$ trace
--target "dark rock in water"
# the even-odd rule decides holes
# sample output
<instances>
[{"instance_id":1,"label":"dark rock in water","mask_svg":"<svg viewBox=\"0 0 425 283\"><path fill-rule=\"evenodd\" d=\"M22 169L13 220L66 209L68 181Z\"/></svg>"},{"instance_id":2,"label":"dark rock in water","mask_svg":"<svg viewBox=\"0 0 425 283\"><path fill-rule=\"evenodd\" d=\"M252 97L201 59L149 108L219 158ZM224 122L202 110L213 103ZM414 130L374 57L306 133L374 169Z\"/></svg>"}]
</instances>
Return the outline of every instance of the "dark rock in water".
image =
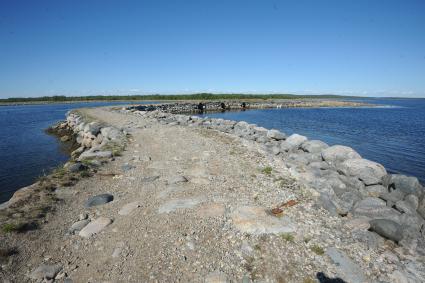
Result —
<instances>
[{"instance_id":1,"label":"dark rock in water","mask_svg":"<svg viewBox=\"0 0 425 283\"><path fill-rule=\"evenodd\" d=\"M389 187L392 189L398 190L402 192L406 195L409 194L413 194L419 197L423 195L424 191L423 187L421 185L416 177L410 177L403 175L399 174L395 174L391 176Z\"/></svg>"},{"instance_id":2,"label":"dark rock in water","mask_svg":"<svg viewBox=\"0 0 425 283\"><path fill-rule=\"evenodd\" d=\"M102 194L95 196L91 197L86 201L85 206L86 208L105 204L109 202L113 201L114 198L113 195L109 194Z\"/></svg>"},{"instance_id":3,"label":"dark rock in water","mask_svg":"<svg viewBox=\"0 0 425 283\"><path fill-rule=\"evenodd\" d=\"M397 223L391 220L385 219L376 219L370 221L371 228L369 229L384 237L388 239L392 240L396 242L400 241L402 238L402 226Z\"/></svg>"}]
</instances>

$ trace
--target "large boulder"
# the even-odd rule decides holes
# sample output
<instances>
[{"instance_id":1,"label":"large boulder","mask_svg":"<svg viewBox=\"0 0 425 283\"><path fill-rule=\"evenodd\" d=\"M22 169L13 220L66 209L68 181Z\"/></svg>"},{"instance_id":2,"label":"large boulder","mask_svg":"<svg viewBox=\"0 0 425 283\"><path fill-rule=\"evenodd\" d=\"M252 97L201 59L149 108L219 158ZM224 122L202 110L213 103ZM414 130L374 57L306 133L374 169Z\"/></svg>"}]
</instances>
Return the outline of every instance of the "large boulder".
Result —
<instances>
[{"instance_id":1,"label":"large boulder","mask_svg":"<svg viewBox=\"0 0 425 283\"><path fill-rule=\"evenodd\" d=\"M385 169L382 165L372 161L365 159L348 159L341 164L337 169L345 175L345 176L349 176L356 177L362 181L366 185L373 185L382 183L383 177L387 175L387 173Z\"/></svg>"},{"instance_id":2,"label":"large boulder","mask_svg":"<svg viewBox=\"0 0 425 283\"><path fill-rule=\"evenodd\" d=\"M100 131L102 127L102 125L100 123L96 122L91 122L84 127L84 131L85 133L89 133L93 135L97 135Z\"/></svg>"},{"instance_id":3,"label":"large boulder","mask_svg":"<svg viewBox=\"0 0 425 283\"><path fill-rule=\"evenodd\" d=\"M383 200L376 198L369 197L358 202L354 207L352 211L353 215L357 217L361 216L366 217L370 219L387 219L392 220L400 224L401 213L394 209L390 207L386 206L386 204Z\"/></svg>"},{"instance_id":4,"label":"large boulder","mask_svg":"<svg viewBox=\"0 0 425 283\"><path fill-rule=\"evenodd\" d=\"M400 241L402 238L402 226L395 222L391 220L385 219L376 219L370 221L370 229L385 238L392 240L396 242Z\"/></svg>"},{"instance_id":5,"label":"large boulder","mask_svg":"<svg viewBox=\"0 0 425 283\"><path fill-rule=\"evenodd\" d=\"M329 147L327 144L319 140L312 140L310 141L306 141L301 144L300 147L303 151L310 153L319 153L323 150Z\"/></svg>"},{"instance_id":6,"label":"large boulder","mask_svg":"<svg viewBox=\"0 0 425 283\"><path fill-rule=\"evenodd\" d=\"M411 194L413 194L419 197L423 195L424 191L424 189L421 185L416 177L411 177L399 174L394 174L393 176L392 174L389 183L390 188L393 189L398 190L402 192L406 195Z\"/></svg>"},{"instance_id":7,"label":"large boulder","mask_svg":"<svg viewBox=\"0 0 425 283\"><path fill-rule=\"evenodd\" d=\"M346 146L338 145L334 145L323 150L322 153L322 159L330 164L335 164L344 162L345 160L352 159L360 159L361 157L358 153L351 148Z\"/></svg>"},{"instance_id":8,"label":"large boulder","mask_svg":"<svg viewBox=\"0 0 425 283\"><path fill-rule=\"evenodd\" d=\"M286 139L286 140L281 143L281 147L282 151L289 151L293 149L297 149L303 142L307 141L307 137L301 135L295 134L293 134Z\"/></svg>"},{"instance_id":9,"label":"large boulder","mask_svg":"<svg viewBox=\"0 0 425 283\"><path fill-rule=\"evenodd\" d=\"M271 139L278 140L284 140L286 137L287 136L283 133L277 130L273 129L268 131L267 132L267 137Z\"/></svg>"}]
</instances>

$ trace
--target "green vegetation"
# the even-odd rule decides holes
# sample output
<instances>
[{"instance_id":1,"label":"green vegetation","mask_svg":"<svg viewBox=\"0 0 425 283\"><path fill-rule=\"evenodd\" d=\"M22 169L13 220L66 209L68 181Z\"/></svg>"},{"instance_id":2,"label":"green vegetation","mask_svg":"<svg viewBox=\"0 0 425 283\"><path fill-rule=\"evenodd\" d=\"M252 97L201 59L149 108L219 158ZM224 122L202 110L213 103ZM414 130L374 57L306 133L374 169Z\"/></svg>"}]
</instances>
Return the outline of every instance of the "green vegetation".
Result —
<instances>
[{"instance_id":1,"label":"green vegetation","mask_svg":"<svg viewBox=\"0 0 425 283\"><path fill-rule=\"evenodd\" d=\"M312 251L318 255L323 255L324 253L324 249L318 245L313 245L311 248Z\"/></svg>"},{"instance_id":2,"label":"green vegetation","mask_svg":"<svg viewBox=\"0 0 425 283\"><path fill-rule=\"evenodd\" d=\"M288 242L292 242L294 241L294 237L292 233L281 233L279 236L284 240Z\"/></svg>"},{"instance_id":3,"label":"green vegetation","mask_svg":"<svg viewBox=\"0 0 425 283\"><path fill-rule=\"evenodd\" d=\"M9 223L5 223L1 228L2 232L4 233L19 232L22 228L23 225L21 224Z\"/></svg>"},{"instance_id":4,"label":"green vegetation","mask_svg":"<svg viewBox=\"0 0 425 283\"><path fill-rule=\"evenodd\" d=\"M264 168L261 170L262 173L267 175L271 175L273 169L271 168L273 167L268 166Z\"/></svg>"},{"instance_id":5,"label":"green vegetation","mask_svg":"<svg viewBox=\"0 0 425 283\"><path fill-rule=\"evenodd\" d=\"M138 101L161 100L215 100L238 99L286 99L309 98L349 98L345 96L333 95L305 95L283 94L223 94L201 93L195 94L185 94L163 95L159 94L147 95L112 95L106 96L102 95L92 96L75 96L71 97L65 96L54 96L32 97L15 97L4 99L0 99L0 103L17 103L40 102L50 102L54 103L61 102L94 101Z\"/></svg>"}]
</instances>

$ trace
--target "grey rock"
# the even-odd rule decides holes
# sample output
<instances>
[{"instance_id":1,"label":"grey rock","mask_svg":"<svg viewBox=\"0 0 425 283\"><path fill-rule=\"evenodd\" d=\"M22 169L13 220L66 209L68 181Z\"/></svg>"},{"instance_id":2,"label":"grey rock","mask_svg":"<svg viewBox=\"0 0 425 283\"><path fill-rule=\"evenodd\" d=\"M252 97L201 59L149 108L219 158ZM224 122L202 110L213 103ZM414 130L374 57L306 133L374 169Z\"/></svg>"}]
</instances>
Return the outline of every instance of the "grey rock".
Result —
<instances>
[{"instance_id":1,"label":"grey rock","mask_svg":"<svg viewBox=\"0 0 425 283\"><path fill-rule=\"evenodd\" d=\"M337 207L333 201L332 201L330 196L329 195L325 193L321 193L319 198L317 202L318 205L328 211L331 215L335 216L339 216Z\"/></svg>"},{"instance_id":2,"label":"grey rock","mask_svg":"<svg viewBox=\"0 0 425 283\"><path fill-rule=\"evenodd\" d=\"M286 139L286 140L281 143L281 147L282 151L289 151L293 149L297 149L303 142L307 141L307 137L301 135L295 134L293 134Z\"/></svg>"},{"instance_id":3,"label":"grey rock","mask_svg":"<svg viewBox=\"0 0 425 283\"><path fill-rule=\"evenodd\" d=\"M346 146L338 145L334 145L323 150L321 153L323 160L331 164L335 164L343 162L346 160L351 159L360 159L361 157L358 153L351 148Z\"/></svg>"},{"instance_id":4,"label":"grey rock","mask_svg":"<svg viewBox=\"0 0 425 283\"><path fill-rule=\"evenodd\" d=\"M33 270L29 276L32 279L37 280L41 280L45 279L47 280L54 279L57 274L63 269L60 265L49 265L43 264Z\"/></svg>"},{"instance_id":5,"label":"grey rock","mask_svg":"<svg viewBox=\"0 0 425 283\"><path fill-rule=\"evenodd\" d=\"M94 152L89 150L84 152L79 156L78 161L81 161L85 159L96 158L110 158L113 156L111 151L96 151Z\"/></svg>"},{"instance_id":6,"label":"grey rock","mask_svg":"<svg viewBox=\"0 0 425 283\"><path fill-rule=\"evenodd\" d=\"M388 193L388 189L381 185L372 185L370 186L366 186L365 189L367 192L368 196L374 197L378 197L384 194Z\"/></svg>"},{"instance_id":7,"label":"grey rock","mask_svg":"<svg viewBox=\"0 0 425 283\"><path fill-rule=\"evenodd\" d=\"M317 161L313 162L310 162L308 165L308 167L322 170L326 170L330 168L328 164L328 163L321 161Z\"/></svg>"},{"instance_id":8,"label":"grey rock","mask_svg":"<svg viewBox=\"0 0 425 283\"><path fill-rule=\"evenodd\" d=\"M91 122L84 127L84 131L85 133L89 133L93 135L97 135L100 131L102 127L100 123L96 122Z\"/></svg>"},{"instance_id":9,"label":"grey rock","mask_svg":"<svg viewBox=\"0 0 425 283\"><path fill-rule=\"evenodd\" d=\"M402 200L403 200L405 196L403 192L398 190L395 190L388 193L381 194L380 197L382 199L386 201L388 206L393 206L397 201Z\"/></svg>"},{"instance_id":10,"label":"grey rock","mask_svg":"<svg viewBox=\"0 0 425 283\"><path fill-rule=\"evenodd\" d=\"M391 175L390 184L390 188L401 191L405 194L413 194L419 197L423 195L424 191L423 187L421 185L416 177L409 177L404 175L398 174L393 174L395 175Z\"/></svg>"},{"instance_id":11,"label":"grey rock","mask_svg":"<svg viewBox=\"0 0 425 283\"><path fill-rule=\"evenodd\" d=\"M371 219L387 219L392 220L400 224L400 218L401 214L396 210L391 208L392 207L385 206L385 202L381 200L374 198L367 198L357 203L354 207L352 211L353 215L358 216L363 216L367 217Z\"/></svg>"},{"instance_id":12,"label":"grey rock","mask_svg":"<svg viewBox=\"0 0 425 283\"><path fill-rule=\"evenodd\" d=\"M413 194L410 194L406 196L404 200L407 203L415 210L419 209L418 208L419 202L419 200L417 196Z\"/></svg>"},{"instance_id":13,"label":"grey rock","mask_svg":"<svg viewBox=\"0 0 425 283\"><path fill-rule=\"evenodd\" d=\"M422 216L422 218L424 218L425 220L425 196L423 197L422 198L420 202L419 202L417 210L418 214Z\"/></svg>"},{"instance_id":14,"label":"grey rock","mask_svg":"<svg viewBox=\"0 0 425 283\"><path fill-rule=\"evenodd\" d=\"M370 229L385 238L392 240L396 242L400 241L402 238L402 226L395 222L391 220L385 219L375 219L370 221L371 228Z\"/></svg>"},{"instance_id":15,"label":"grey rock","mask_svg":"<svg viewBox=\"0 0 425 283\"><path fill-rule=\"evenodd\" d=\"M377 234L366 230L358 229L353 231L352 230L352 235L353 239L360 242L365 243L370 250L375 250L384 245L384 238L381 237ZM369 226L370 228L370 223Z\"/></svg>"},{"instance_id":16,"label":"grey rock","mask_svg":"<svg viewBox=\"0 0 425 283\"><path fill-rule=\"evenodd\" d=\"M319 153L325 149L329 147L327 144L319 140L309 140L311 141L306 141L301 144L300 147L303 151L311 153Z\"/></svg>"},{"instance_id":17,"label":"grey rock","mask_svg":"<svg viewBox=\"0 0 425 283\"><path fill-rule=\"evenodd\" d=\"M69 166L68 167L68 171L72 173L77 173L77 172L86 170L87 168L86 166L79 162L75 162L77 163L72 164Z\"/></svg>"},{"instance_id":18,"label":"grey rock","mask_svg":"<svg viewBox=\"0 0 425 283\"><path fill-rule=\"evenodd\" d=\"M344 161L338 169L346 176L356 177L362 181L365 185L371 185L383 183L382 182L383 177L387 175L387 173L385 169L382 165L372 161L364 159L349 159Z\"/></svg>"},{"instance_id":19,"label":"grey rock","mask_svg":"<svg viewBox=\"0 0 425 283\"><path fill-rule=\"evenodd\" d=\"M110 202L114 199L113 195L109 194L102 194L98 195L91 197L86 201L85 206L87 208L91 207L105 204Z\"/></svg>"},{"instance_id":20,"label":"grey rock","mask_svg":"<svg viewBox=\"0 0 425 283\"><path fill-rule=\"evenodd\" d=\"M326 250L326 253L331 259L336 266L336 269L338 273L339 277L347 282L354 283L363 283L368 281L364 275L361 268L348 257L344 252L340 251L335 248L331 247Z\"/></svg>"},{"instance_id":21,"label":"grey rock","mask_svg":"<svg viewBox=\"0 0 425 283\"><path fill-rule=\"evenodd\" d=\"M286 137L287 136L283 133L277 130L273 129L268 131L267 132L267 137L271 139L278 140L284 140Z\"/></svg>"},{"instance_id":22,"label":"grey rock","mask_svg":"<svg viewBox=\"0 0 425 283\"><path fill-rule=\"evenodd\" d=\"M345 193L338 197L337 199L338 209L338 213L341 215L346 215L351 210L355 203L356 203L361 200L360 196L354 192L345 192Z\"/></svg>"},{"instance_id":23,"label":"grey rock","mask_svg":"<svg viewBox=\"0 0 425 283\"><path fill-rule=\"evenodd\" d=\"M274 155L278 155L280 152L280 147L274 146L271 148L271 153Z\"/></svg>"},{"instance_id":24,"label":"grey rock","mask_svg":"<svg viewBox=\"0 0 425 283\"><path fill-rule=\"evenodd\" d=\"M416 209L415 208L411 206L411 204L405 201L400 200L395 203L395 205L396 209L401 212L404 213L409 213L411 214L416 213Z\"/></svg>"},{"instance_id":25,"label":"grey rock","mask_svg":"<svg viewBox=\"0 0 425 283\"><path fill-rule=\"evenodd\" d=\"M91 222L82 229L79 233L80 236L84 238L88 238L100 232L106 227L112 223L112 220L108 218L102 217L100 217L95 220Z\"/></svg>"},{"instance_id":26,"label":"grey rock","mask_svg":"<svg viewBox=\"0 0 425 283\"><path fill-rule=\"evenodd\" d=\"M82 230L90 221L86 219L85 220L81 220L74 223L72 225L69 229L69 233L72 234L73 234Z\"/></svg>"},{"instance_id":27,"label":"grey rock","mask_svg":"<svg viewBox=\"0 0 425 283\"><path fill-rule=\"evenodd\" d=\"M122 164L121 169L125 172L126 172L131 170L137 167L134 167L136 166L127 163L123 165Z\"/></svg>"}]
</instances>

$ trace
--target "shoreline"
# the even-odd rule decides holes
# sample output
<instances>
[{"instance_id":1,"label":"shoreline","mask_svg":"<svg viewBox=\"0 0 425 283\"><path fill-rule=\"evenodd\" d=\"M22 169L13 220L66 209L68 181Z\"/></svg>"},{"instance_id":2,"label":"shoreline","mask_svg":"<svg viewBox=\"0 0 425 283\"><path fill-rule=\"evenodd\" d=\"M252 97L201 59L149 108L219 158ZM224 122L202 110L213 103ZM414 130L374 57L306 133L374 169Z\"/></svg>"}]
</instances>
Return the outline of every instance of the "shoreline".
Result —
<instances>
[{"instance_id":1,"label":"shoreline","mask_svg":"<svg viewBox=\"0 0 425 283\"><path fill-rule=\"evenodd\" d=\"M419 234L424 222L423 217L410 209L416 204L417 209L423 209L423 188L415 178L396 175L388 176L382 165L363 159L351 148L340 146L328 146L320 141L309 141L304 137L296 134L289 136L275 130L270 130L246 123L219 119L214 119L168 113L161 111L140 111L131 106L102 108L100 116L109 112L120 117L139 120L150 125L186 131L204 131L213 137L223 135L237 139L243 146L263 154L270 161L264 165L262 174L267 175L270 167L273 173L273 164L280 163L287 176L284 181L290 176L301 186L306 188L306 192L314 205L325 209L327 214L344 222L348 215L348 222L354 227L353 231L363 231L367 236L380 234L380 239L390 239L397 243L401 250L409 250L413 256L418 256L415 245L420 238ZM62 129L68 127L74 131L77 142L83 146L74 152L75 162L71 162L65 169L72 165L80 173L88 169L88 174L95 176L102 167L102 160L114 163L114 159L119 159L127 143L125 136L128 136L128 142L133 143L132 131L139 129L130 127L131 123L121 129L113 127L95 117L90 117L86 112L93 113L101 110L92 110L72 111L68 115L66 124L59 124L57 128ZM399 239L395 236L382 231L382 224L369 221L385 218L392 224L404 225L403 238ZM102 140L110 134L114 138L108 139L116 145L110 145ZM167 106L166 111L173 112L177 109ZM397 271L408 272L399 265ZM110 128L109 133L101 132L106 128ZM81 182L91 182L89 177ZM187 109L193 109L193 105L189 105ZM151 162L142 158L141 162ZM88 167L81 171L81 166ZM375 232L364 232L371 229ZM422 248L422 241L418 246ZM127 166L125 163L118 166Z\"/></svg>"}]
</instances>

